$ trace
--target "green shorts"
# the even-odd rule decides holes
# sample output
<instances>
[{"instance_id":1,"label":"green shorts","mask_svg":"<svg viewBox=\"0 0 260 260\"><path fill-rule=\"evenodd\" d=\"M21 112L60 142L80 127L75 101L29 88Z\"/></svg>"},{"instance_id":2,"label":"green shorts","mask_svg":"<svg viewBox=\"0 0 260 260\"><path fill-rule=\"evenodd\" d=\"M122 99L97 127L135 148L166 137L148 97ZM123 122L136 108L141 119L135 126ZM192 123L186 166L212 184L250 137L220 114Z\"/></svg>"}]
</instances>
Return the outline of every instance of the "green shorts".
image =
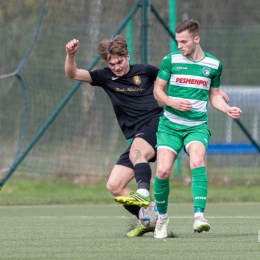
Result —
<instances>
[{"instance_id":1,"label":"green shorts","mask_svg":"<svg viewBox=\"0 0 260 260\"><path fill-rule=\"evenodd\" d=\"M171 122L165 116L161 116L159 124L157 134L157 148L162 147L172 150L175 154L179 154L183 146L186 152L186 146L192 142L197 141L202 142L207 150L210 139L211 133L207 124L205 123L195 126L181 126Z\"/></svg>"}]
</instances>

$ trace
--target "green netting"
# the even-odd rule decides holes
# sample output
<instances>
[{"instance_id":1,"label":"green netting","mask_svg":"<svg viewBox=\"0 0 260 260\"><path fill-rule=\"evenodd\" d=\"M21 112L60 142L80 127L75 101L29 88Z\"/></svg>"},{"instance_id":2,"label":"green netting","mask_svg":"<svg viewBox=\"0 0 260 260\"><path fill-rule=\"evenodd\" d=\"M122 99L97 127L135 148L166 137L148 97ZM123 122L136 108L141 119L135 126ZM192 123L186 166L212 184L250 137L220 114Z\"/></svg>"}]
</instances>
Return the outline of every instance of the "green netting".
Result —
<instances>
[{"instance_id":1,"label":"green netting","mask_svg":"<svg viewBox=\"0 0 260 260\"><path fill-rule=\"evenodd\" d=\"M79 68L87 68L94 62L97 55L97 44L105 38L111 38L134 7L139 8L133 17L131 30L123 29L121 34L129 38L130 31L132 40L132 63L142 63L142 15L140 1L90 0L50 1L28 0L0 1L0 42L1 46L0 59L0 135L1 141L0 176L2 180L14 164L32 143L34 139L76 84L80 85L75 93L46 130L33 146L13 174L12 178L41 178L48 176L66 177L73 182L87 184L106 179L118 157L123 152L127 145L117 123L110 101L105 92L88 84L74 82L66 78L64 73L65 45L69 40L76 38L80 40L80 45L76 60ZM243 112L241 121L255 140L259 143L259 89L260 75L258 71L259 43L260 39L259 10L260 2L256 0L247 1L187 0L176 0L176 20L180 21L185 18L195 18L201 22L201 44L203 49L219 58L223 63L222 85L231 98L232 104L241 105ZM258 154L245 154L209 154L206 160L209 166L209 176L213 182L220 182L214 174L228 178L229 184L242 182L259 183L260 179L256 176L245 178L236 173L236 168L249 167L248 174L258 168L260 163ZM152 11L148 11L148 55L149 63L159 66L163 57L170 52L170 37ZM237 124L210 108L209 115L213 143L251 143L248 138ZM149 2L167 24L169 23L168 1L154 0ZM180 171L183 178L189 174L186 154L183 154ZM107 65L100 60L94 68L101 68Z\"/></svg>"}]
</instances>

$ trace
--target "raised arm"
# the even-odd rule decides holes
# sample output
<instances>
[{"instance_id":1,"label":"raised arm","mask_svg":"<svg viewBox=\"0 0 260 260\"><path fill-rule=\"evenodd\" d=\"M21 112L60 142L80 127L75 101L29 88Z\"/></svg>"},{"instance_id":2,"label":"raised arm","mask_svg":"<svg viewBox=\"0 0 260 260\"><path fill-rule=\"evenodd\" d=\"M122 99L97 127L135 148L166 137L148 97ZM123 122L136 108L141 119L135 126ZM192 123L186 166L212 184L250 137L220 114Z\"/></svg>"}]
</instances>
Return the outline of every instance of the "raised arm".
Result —
<instances>
[{"instance_id":1,"label":"raised arm","mask_svg":"<svg viewBox=\"0 0 260 260\"><path fill-rule=\"evenodd\" d=\"M226 114L235 120L239 119L240 115L242 112L240 108L236 107L230 107L223 99L218 88L211 88L210 91L209 99L212 106L216 109Z\"/></svg>"},{"instance_id":2,"label":"raised arm","mask_svg":"<svg viewBox=\"0 0 260 260\"><path fill-rule=\"evenodd\" d=\"M90 75L89 71L82 69L78 69L76 65L75 59L75 55L78 49L79 45L79 41L75 39L72 40L66 44L66 51L67 53L65 63L65 69L66 77L70 78L70 79L82 81L90 83L92 83L92 79Z\"/></svg>"},{"instance_id":3,"label":"raised arm","mask_svg":"<svg viewBox=\"0 0 260 260\"><path fill-rule=\"evenodd\" d=\"M163 105L169 106L181 111L188 111L192 109L192 105L191 104L188 100L175 98L167 96L164 90L167 85L167 81L164 80L157 77L154 88L154 96L157 101Z\"/></svg>"}]
</instances>

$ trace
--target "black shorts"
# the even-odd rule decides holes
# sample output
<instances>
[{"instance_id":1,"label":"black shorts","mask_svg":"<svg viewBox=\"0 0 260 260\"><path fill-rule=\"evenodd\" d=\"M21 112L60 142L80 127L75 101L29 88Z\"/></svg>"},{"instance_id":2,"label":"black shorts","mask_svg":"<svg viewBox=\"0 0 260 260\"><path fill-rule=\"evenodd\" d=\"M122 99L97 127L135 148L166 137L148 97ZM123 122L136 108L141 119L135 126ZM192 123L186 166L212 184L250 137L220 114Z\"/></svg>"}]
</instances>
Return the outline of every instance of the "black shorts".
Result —
<instances>
[{"instance_id":1,"label":"black shorts","mask_svg":"<svg viewBox=\"0 0 260 260\"><path fill-rule=\"evenodd\" d=\"M140 128L134 136L133 139L137 137L140 138L144 139L146 141L153 147L155 152L155 156L151 159L150 158L149 162L155 162L156 160L156 152L157 154L156 145L156 140L157 142L156 134L158 127L159 121L159 117L154 117ZM134 169L134 167L132 163L129 158L130 148L131 150L131 143L128 148L126 150L120 157L116 164L119 165L121 165Z\"/></svg>"}]
</instances>

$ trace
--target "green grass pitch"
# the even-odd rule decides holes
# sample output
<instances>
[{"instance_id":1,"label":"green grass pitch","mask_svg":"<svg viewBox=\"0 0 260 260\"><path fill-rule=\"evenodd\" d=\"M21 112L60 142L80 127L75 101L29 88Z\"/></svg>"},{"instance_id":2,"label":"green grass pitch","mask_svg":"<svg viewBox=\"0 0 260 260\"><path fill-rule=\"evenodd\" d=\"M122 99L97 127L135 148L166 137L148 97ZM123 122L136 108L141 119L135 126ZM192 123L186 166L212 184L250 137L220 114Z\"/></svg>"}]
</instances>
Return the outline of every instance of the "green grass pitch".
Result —
<instances>
[{"instance_id":1,"label":"green grass pitch","mask_svg":"<svg viewBox=\"0 0 260 260\"><path fill-rule=\"evenodd\" d=\"M253 203L208 203L205 215L211 226L211 230L206 233L193 233L192 227L193 223L193 213L192 204L186 203L170 204L169 208L170 222L168 231L173 233L178 237L162 239L154 239L152 233L145 234L143 237L133 238L126 237L126 233L132 225L138 223L118 204L98 205L79 205L13 206L0 206L0 259L111 259L200 259L260 259L260 202Z\"/></svg>"}]
</instances>

